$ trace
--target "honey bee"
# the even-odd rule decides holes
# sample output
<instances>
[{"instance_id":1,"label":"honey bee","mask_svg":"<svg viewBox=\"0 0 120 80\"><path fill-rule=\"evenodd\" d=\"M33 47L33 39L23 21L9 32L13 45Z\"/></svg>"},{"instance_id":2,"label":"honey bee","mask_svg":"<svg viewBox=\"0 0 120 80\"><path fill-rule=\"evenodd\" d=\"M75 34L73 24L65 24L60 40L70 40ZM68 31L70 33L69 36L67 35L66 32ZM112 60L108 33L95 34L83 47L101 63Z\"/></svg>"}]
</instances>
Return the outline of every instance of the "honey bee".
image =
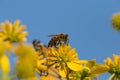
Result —
<instances>
[{"instance_id":1,"label":"honey bee","mask_svg":"<svg viewBox=\"0 0 120 80\"><path fill-rule=\"evenodd\" d=\"M48 52L47 46L42 43L41 41L37 40L33 40L33 42L32 43L36 51L40 52L40 54L44 54L42 55L47 56L47 50Z\"/></svg>"},{"instance_id":2,"label":"honey bee","mask_svg":"<svg viewBox=\"0 0 120 80\"><path fill-rule=\"evenodd\" d=\"M52 37L48 44L48 47L55 47L55 48L60 45L63 44L65 45L68 44L69 40L68 39L68 34L58 33L60 34L50 35L48 36L51 37Z\"/></svg>"}]
</instances>

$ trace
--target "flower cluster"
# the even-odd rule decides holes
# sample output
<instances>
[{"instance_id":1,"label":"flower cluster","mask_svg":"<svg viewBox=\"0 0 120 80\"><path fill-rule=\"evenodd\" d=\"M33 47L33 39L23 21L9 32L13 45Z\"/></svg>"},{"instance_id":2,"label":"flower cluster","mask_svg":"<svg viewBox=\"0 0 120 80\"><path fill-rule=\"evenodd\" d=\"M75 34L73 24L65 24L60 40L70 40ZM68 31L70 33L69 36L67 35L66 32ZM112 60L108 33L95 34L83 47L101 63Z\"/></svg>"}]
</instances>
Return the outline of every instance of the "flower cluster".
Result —
<instances>
[{"instance_id":1,"label":"flower cluster","mask_svg":"<svg viewBox=\"0 0 120 80\"><path fill-rule=\"evenodd\" d=\"M116 29L118 31L120 31L120 13L117 13L113 15L112 18L112 24L115 30Z\"/></svg>"},{"instance_id":2,"label":"flower cluster","mask_svg":"<svg viewBox=\"0 0 120 80\"><path fill-rule=\"evenodd\" d=\"M28 40L27 39L26 37L28 33L27 31L22 31L25 30L25 26L23 25L19 26L20 22L19 20L16 20L13 24L8 21L5 21L5 23L1 23L0 26L1 30L0 31L0 80L14 80L12 79L17 78L20 80L96 80L99 75L107 72L111 74L111 75L109 78L109 80L120 80L120 55L113 54L113 59L109 58L109 57L104 60L104 64L96 63L96 59L88 60L84 59L84 60L78 58L78 53L77 53L75 48L72 48L69 42L67 41L68 35L61 34L58 36L59 35L54 35L49 42L50 46L45 46L44 44L37 40L33 41L33 45L26 43L22 43ZM114 28L115 26L118 30L120 29L116 27L119 26L120 26L120 22L115 19L119 19L120 21L119 14L116 15L114 15L112 19ZM13 69L10 68L9 54L10 55L12 54L16 56L15 61L16 59L16 64L15 64ZM39 76L39 77L37 76L38 74Z\"/></svg>"},{"instance_id":3,"label":"flower cluster","mask_svg":"<svg viewBox=\"0 0 120 80\"><path fill-rule=\"evenodd\" d=\"M109 78L114 79L120 79L120 55L117 55L113 54L113 60L110 58L109 57L105 59L104 63L105 61L105 63L109 68L108 72L112 75L114 75Z\"/></svg>"},{"instance_id":4,"label":"flower cluster","mask_svg":"<svg viewBox=\"0 0 120 80\"><path fill-rule=\"evenodd\" d=\"M0 26L2 30L0 32L0 40L12 42L17 42L26 41L27 40L25 36L28 34L27 31L22 31L26 28L25 27L24 25L19 26L20 22L21 21L17 20L13 23L15 24L12 24L8 21L4 22L6 23L1 23Z\"/></svg>"}]
</instances>

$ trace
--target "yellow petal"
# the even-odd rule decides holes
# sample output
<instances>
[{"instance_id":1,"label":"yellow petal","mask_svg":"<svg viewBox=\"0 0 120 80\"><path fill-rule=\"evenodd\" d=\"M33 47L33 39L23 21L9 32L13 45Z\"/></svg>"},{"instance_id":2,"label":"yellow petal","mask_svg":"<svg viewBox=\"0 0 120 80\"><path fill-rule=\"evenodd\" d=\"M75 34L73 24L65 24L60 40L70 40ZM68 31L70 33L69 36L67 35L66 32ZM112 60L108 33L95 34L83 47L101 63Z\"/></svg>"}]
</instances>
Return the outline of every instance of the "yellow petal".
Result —
<instances>
[{"instance_id":1,"label":"yellow petal","mask_svg":"<svg viewBox=\"0 0 120 80\"><path fill-rule=\"evenodd\" d=\"M65 78L67 73L66 70L67 69L61 69L60 68L59 73L61 76L61 77Z\"/></svg>"},{"instance_id":2,"label":"yellow petal","mask_svg":"<svg viewBox=\"0 0 120 80\"><path fill-rule=\"evenodd\" d=\"M45 59L41 60L37 60L38 65L44 63L46 63L48 61Z\"/></svg>"},{"instance_id":3,"label":"yellow petal","mask_svg":"<svg viewBox=\"0 0 120 80\"><path fill-rule=\"evenodd\" d=\"M46 63L46 60L38 60L37 63L37 68L41 70L47 70L47 66L41 64Z\"/></svg>"},{"instance_id":4,"label":"yellow petal","mask_svg":"<svg viewBox=\"0 0 120 80\"><path fill-rule=\"evenodd\" d=\"M20 37L24 37L29 33L26 31L23 32L19 34Z\"/></svg>"},{"instance_id":5,"label":"yellow petal","mask_svg":"<svg viewBox=\"0 0 120 80\"><path fill-rule=\"evenodd\" d=\"M74 63L81 64L87 64L89 62L86 60L76 60L78 61L73 61Z\"/></svg>"},{"instance_id":6,"label":"yellow petal","mask_svg":"<svg viewBox=\"0 0 120 80\"><path fill-rule=\"evenodd\" d=\"M68 43L68 45L65 45L64 51L67 52L71 49L71 47Z\"/></svg>"},{"instance_id":7,"label":"yellow petal","mask_svg":"<svg viewBox=\"0 0 120 80\"><path fill-rule=\"evenodd\" d=\"M4 37L0 37L0 40L3 41L8 37L6 36L2 36Z\"/></svg>"},{"instance_id":8,"label":"yellow petal","mask_svg":"<svg viewBox=\"0 0 120 80\"><path fill-rule=\"evenodd\" d=\"M44 58L44 57L45 56L41 55L39 56L38 57L39 61L40 60Z\"/></svg>"},{"instance_id":9,"label":"yellow petal","mask_svg":"<svg viewBox=\"0 0 120 80\"><path fill-rule=\"evenodd\" d=\"M107 65L99 64L95 64L97 65L93 66L92 70L92 74L98 75L99 74L105 73L105 72L109 71L109 67Z\"/></svg>"},{"instance_id":10,"label":"yellow petal","mask_svg":"<svg viewBox=\"0 0 120 80\"><path fill-rule=\"evenodd\" d=\"M90 70L90 68L85 66L83 66L83 69L87 71L88 73Z\"/></svg>"},{"instance_id":11,"label":"yellow petal","mask_svg":"<svg viewBox=\"0 0 120 80\"><path fill-rule=\"evenodd\" d=\"M38 80L36 76L32 76L25 79L26 80Z\"/></svg>"},{"instance_id":12,"label":"yellow petal","mask_svg":"<svg viewBox=\"0 0 120 80\"><path fill-rule=\"evenodd\" d=\"M21 25L16 32L16 33L20 34L18 33L22 32L23 29L24 31L25 27L24 25Z\"/></svg>"},{"instance_id":13,"label":"yellow petal","mask_svg":"<svg viewBox=\"0 0 120 80\"><path fill-rule=\"evenodd\" d=\"M6 21L6 24L8 33L11 33L12 31L12 24L8 21Z\"/></svg>"},{"instance_id":14,"label":"yellow petal","mask_svg":"<svg viewBox=\"0 0 120 80\"><path fill-rule=\"evenodd\" d=\"M86 63L87 68L88 67L91 68L96 64L96 60L94 59L93 60L89 60L87 65Z\"/></svg>"},{"instance_id":15,"label":"yellow petal","mask_svg":"<svg viewBox=\"0 0 120 80\"><path fill-rule=\"evenodd\" d=\"M108 57L105 61L104 59L104 63L110 67L112 67L114 64L110 58Z\"/></svg>"},{"instance_id":16,"label":"yellow petal","mask_svg":"<svg viewBox=\"0 0 120 80\"><path fill-rule=\"evenodd\" d=\"M40 80L56 80L54 79L49 76L42 76L41 75Z\"/></svg>"},{"instance_id":17,"label":"yellow petal","mask_svg":"<svg viewBox=\"0 0 120 80\"><path fill-rule=\"evenodd\" d=\"M36 67L35 71L40 75L41 73Z\"/></svg>"},{"instance_id":18,"label":"yellow petal","mask_svg":"<svg viewBox=\"0 0 120 80\"><path fill-rule=\"evenodd\" d=\"M0 37L1 37L5 36L3 32L0 32Z\"/></svg>"},{"instance_id":19,"label":"yellow petal","mask_svg":"<svg viewBox=\"0 0 120 80\"><path fill-rule=\"evenodd\" d=\"M6 35L7 32L6 27L4 23L0 23L2 24L0 25L2 29L2 30Z\"/></svg>"},{"instance_id":20,"label":"yellow petal","mask_svg":"<svg viewBox=\"0 0 120 80\"><path fill-rule=\"evenodd\" d=\"M26 42L27 40L27 38L23 37L25 38L21 38L20 41Z\"/></svg>"},{"instance_id":21,"label":"yellow petal","mask_svg":"<svg viewBox=\"0 0 120 80\"><path fill-rule=\"evenodd\" d=\"M1 42L0 43L0 58L4 53L6 49L7 49L9 45L5 43Z\"/></svg>"},{"instance_id":22,"label":"yellow petal","mask_svg":"<svg viewBox=\"0 0 120 80\"><path fill-rule=\"evenodd\" d=\"M74 48L70 50L67 54L68 56L73 57L77 57L78 56L76 52L74 51L77 49Z\"/></svg>"},{"instance_id":23,"label":"yellow petal","mask_svg":"<svg viewBox=\"0 0 120 80\"><path fill-rule=\"evenodd\" d=\"M0 41L1 43L4 39L5 38L1 38L0 36Z\"/></svg>"},{"instance_id":24,"label":"yellow petal","mask_svg":"<svg viewBox=\"0 0 120 80\"><path fill-rule=\"evenodd\" d=\"M20 39L25 38L25 36L29 33L26 31L21 33L18 35L19 40Z\"/></svg>"},{"instance_id":25,"label":"yellow petal","mask_svg":"<svg viewBox=\"0 0 120 80\"><path fill-rule=\"evenodd\" d=\"M92 80L91 77L85 77L85 80Z\"/></svg>"},{"instance_id":26,"label":"yellow petal","mask_svg":"<svg viewBox=\"0 0 120 80\"><path fill-rule=\"evenodd\" d=\"M55 57L49 57L49 60L54 61L58 59Z\"/></svg>"},{"instance_id":27,"label":"yellow petal","mask_svg":"<svg viewBox=\"0 0 120 80\"><path fill-rule=\"evenodd\" d=\"M117 55L113 54L113 56L114 64L118 65L118 61L119 59Z\"/></svg>"},{"instance_id":28,"label":"yellow petal","mask_svg":"<svg viewBox=\"0 0 120 80\"><path fill-rule=\"evenodd\" d=\"M76 71L80 71L82 69L82 65L72 62L67 62L67 65L71 70Z\"/></svg>"},{"instance_id":29,"label":"yellow petal","mask_svg":"<svg viewBox=\"0 0 120 80\"><path fill-rule=\"evenodd\" d=\"M7 38L7 34L6 36L3 32L0 32L0 37L3 41L4 40Z\"/></svg>"},{"instance_id":30,"label":"yellow petal","mask_svg":"<svg viewBox=\"0 0 120 80\"><path fill-rule=\"evenodd\" d=\"M14 32L17 28L18 30L18 27L20 23L20 21L18 20L16 20L13 25L13 30Z\"/></svg>"},{"instance_id":31,"label":"yellow petal","mask_svg":"<svg viewBox=\"0 0 120 80\"><path fill-rule=\"evenodd\" d=\"M58 47L57 53L58 51L59 55L63 56L65 52L64 51L63 49L65 49L63 45L59 46L61 47Z\"/></svg>"},{"instance_id":32,"label":"yellow petal","mask_svg":"<svg viewBox=\"0 0 120 80\"><path fill-rule=\"evenodd\" d=\"M9 73L10 69L10 66L9 61L7 56L3 55L1 58L1 66L3 73Z\"/></svg>"},{"instance_id":33,"label":"yellow petal","mask_svg":"<svg viewBox=\"0 0 120 80\"><path fill-rule=\"evenodd\" d=\"M50 48L51 52L49 55L52 56L58 56L59 55L57 51L54 50L54 48Z\"/></svg>"}]
</instances>

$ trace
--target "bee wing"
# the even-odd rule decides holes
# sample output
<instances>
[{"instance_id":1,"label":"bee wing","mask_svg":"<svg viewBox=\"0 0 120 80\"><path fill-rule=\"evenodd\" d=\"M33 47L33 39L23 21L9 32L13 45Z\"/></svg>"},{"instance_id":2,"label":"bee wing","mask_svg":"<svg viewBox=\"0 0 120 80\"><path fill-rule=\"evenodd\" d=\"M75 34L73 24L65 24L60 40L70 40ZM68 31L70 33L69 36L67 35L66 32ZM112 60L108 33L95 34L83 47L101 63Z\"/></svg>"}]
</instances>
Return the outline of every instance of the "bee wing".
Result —
<instances>
[{"instance_id":1,"label":"bee wing","mask_svg":"<svg viewBox=\"0 0 120 80\"><path fill-rule=\"evenodd\" d=\"M51 37L58 36L58 34L51 34L53 35L48 35L48 37Z\"/></svg>"},{"instance_id":2,"label":"bee wing","mask_svg":"<svg viewBox=\"0 0 120 80\"><path fill-rule=\"evenodd\" d=\"M49 68L48 71L48 76L52 77L53 78L55 79L53 80L64 80L60 78L62 77L60 76L58 70L54 68Z\"/></svg>"},{"instance_id":3,"label":"bee wing","mask_svg":"<svg viewBox=\"0 0 120 80\"><path fill-rule=\"evenodd\" d=\"M48 48L43 44L44 45L40 45L40 48L42 52L43 52L46 57L48 56Z\"/></svg>"},{"instance_id":4,"label":"bee wing","mask_svg":"<svg viewBox=\"0 0 120 80\"><path fill-rule=\"evenodd\" d=\"M54 34L48 35L48 37L52 37L60 35L65 35L62 33L58 33L60 34Z\"/></svg>"}]
</instances>

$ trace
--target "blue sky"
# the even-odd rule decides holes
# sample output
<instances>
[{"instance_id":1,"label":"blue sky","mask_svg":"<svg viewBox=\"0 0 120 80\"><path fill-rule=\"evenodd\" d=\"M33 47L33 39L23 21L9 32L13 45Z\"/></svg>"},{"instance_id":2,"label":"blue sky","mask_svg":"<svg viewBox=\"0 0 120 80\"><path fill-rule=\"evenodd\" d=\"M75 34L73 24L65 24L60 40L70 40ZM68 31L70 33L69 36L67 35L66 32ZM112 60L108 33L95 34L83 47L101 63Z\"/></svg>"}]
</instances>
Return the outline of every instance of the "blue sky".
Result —
<instances>
[{"instance_id":1,"label":"blue sky","mask_svg":"<svg viewBox=\"0 0 120 80\"><path fill-rule=\"evenodd\" d=\"M27 37L30 44L34 39L38 39L42 41L46 44L47 44L50 39L48 36L50 34L54 34L62 32L65 33L69 34L69 38L71 46L76 49L76 50L79 54L79 58L82 59L88 59L86 60L97 59L98 64L99 63L103 63L103 61L106 57L110 56L111 58L113 53L118 54L119 54L120 50L120 44L119 46L120 38L120 33L114 30L111 25L111 17L114 13L119 12L120 12L120 1L118 0L0 0L0 22L4 22L5 20L9 20L12 22L17 19L21 20L21 24L25 24L27 27L28 32L29 30L29 34ZM98 78L101 80L107 80L108 76L108 74L106 75L102 75Z\"/></svg>"}]
</instances>

